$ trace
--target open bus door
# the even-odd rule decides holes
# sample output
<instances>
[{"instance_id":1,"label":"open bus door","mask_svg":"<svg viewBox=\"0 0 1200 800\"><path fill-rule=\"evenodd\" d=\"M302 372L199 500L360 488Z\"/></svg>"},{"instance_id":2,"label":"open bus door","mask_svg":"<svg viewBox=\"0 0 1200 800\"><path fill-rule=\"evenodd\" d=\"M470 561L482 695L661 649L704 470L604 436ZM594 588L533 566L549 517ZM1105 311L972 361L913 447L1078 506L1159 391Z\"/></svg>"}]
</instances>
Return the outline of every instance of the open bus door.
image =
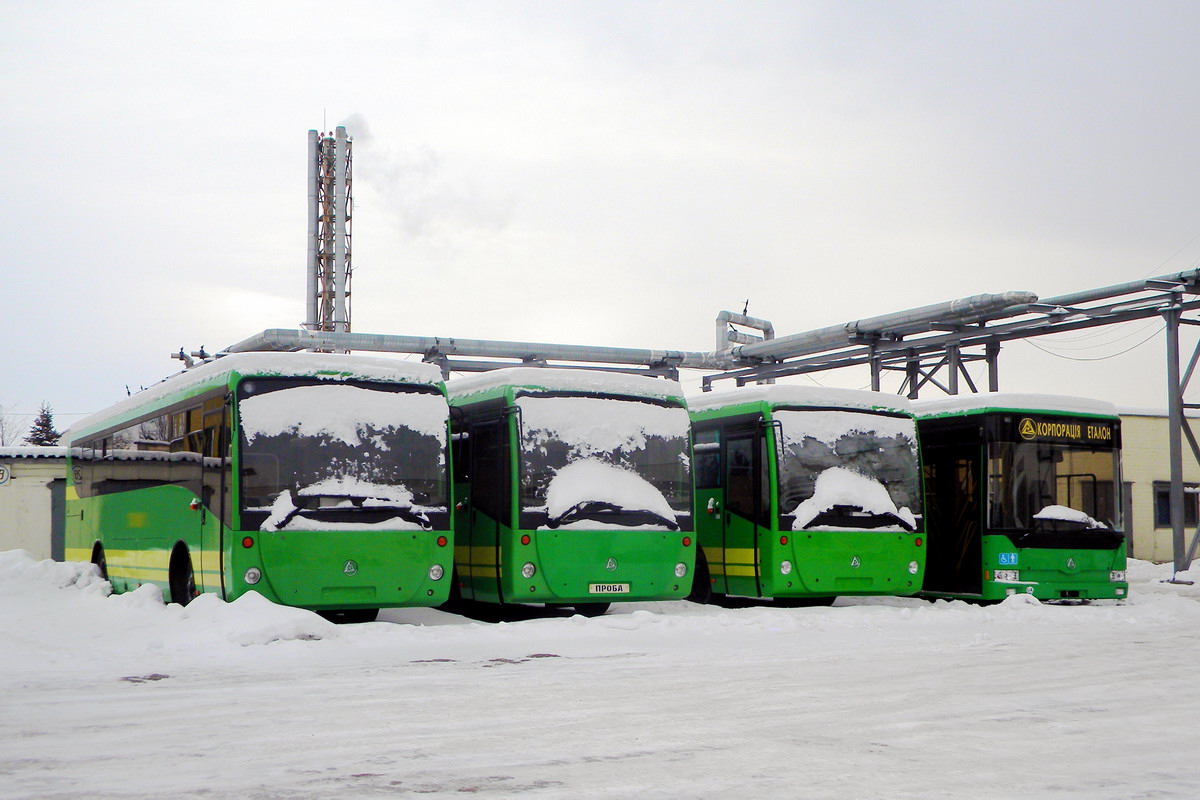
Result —
<instances>
[{"instance_id":1,"label":"open bus door","mask_svg":"<svg viewBox=\"0 0 1200 800\"><path fill-rule=\"evenodd\" d=\"M925 451L928 550L924 590L960 594L978 594L982 592L982 493L981 472L982 448L977 444L927 447Z\"/></svg>"},{"instance_id":2,"label":"open bus door","mask_svg":"<svg viewBox=\"0 0 1200 800\"><path fill-rule=\"evenodd\" d=\"M506 415L472 422L470 426L470 493L465 511L468 517L468 562L473 590L470 594L474 599L503 602L501 571L500 529L502 524L511 524L511 488L509 451L507 446L509 419Z\"/></svg>"},{"instance_id":3,"label":"open bus door","mask_svg":"<svg viewBox=\"0 0 1200 800\"><path fill-rule=\"evenodd\" d=\"M724 489L725 502L721 514L723 544L728 593L751 597L761 597L758 552L760 525L766 514L762 501L765 481L764 439L761 425L726 429L723 443Z\"/></svg>"}]
</instances>

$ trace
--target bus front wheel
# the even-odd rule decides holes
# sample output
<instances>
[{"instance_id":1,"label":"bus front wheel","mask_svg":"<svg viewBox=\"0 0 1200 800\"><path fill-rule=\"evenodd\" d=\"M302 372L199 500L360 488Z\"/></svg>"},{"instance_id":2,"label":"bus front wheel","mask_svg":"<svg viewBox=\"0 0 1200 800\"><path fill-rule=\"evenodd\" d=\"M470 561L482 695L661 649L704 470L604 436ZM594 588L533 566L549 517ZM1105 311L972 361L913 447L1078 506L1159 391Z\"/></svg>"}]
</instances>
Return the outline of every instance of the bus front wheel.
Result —
<instances>
[{"instance_id":1,"label":"bus front wheel","mask_svg":"<svg viewBox=\"0 0 1200 800\"><path fill-rule=\"evenodd\" d=\"M609 609L612 603L603 602L598 603L580 603L574 604L575 611L580 614L586 617L598 617L604 615Z\"/></svg>"},{"instance_id":2,"label":"bus front wheel","mask_svg":"<svg viewBox=\"0 0 1200 800\"><path fill-rule=\"evenodd\" d=\"M107 570L107 564L103 546L98 541L93 548L91 563L96 566L102 579L107 581L109 578Z\"/></svg>"},{"instance_id":3,"label":"bus front wheel","mask_svg":"<svg viewBox=\"0 0 1200 800\"><path fill-rule=\"evenodd\" d=\"M197 594L193 568L189 553L185 546L179 544L172 554L169 569L169 585L171 601L185 607Z\"/></svg>"}]
</instances>

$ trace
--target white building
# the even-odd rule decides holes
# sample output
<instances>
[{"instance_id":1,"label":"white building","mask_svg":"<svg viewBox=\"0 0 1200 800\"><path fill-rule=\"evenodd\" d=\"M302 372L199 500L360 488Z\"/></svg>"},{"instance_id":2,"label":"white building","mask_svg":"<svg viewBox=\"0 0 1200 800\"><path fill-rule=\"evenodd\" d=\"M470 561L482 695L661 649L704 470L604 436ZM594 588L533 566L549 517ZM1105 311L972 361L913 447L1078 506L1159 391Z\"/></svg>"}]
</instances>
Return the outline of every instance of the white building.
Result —
<instances>
[{"instance_id":1,"label":"white building","mask_svg":"<svg viewBox=\"0 0 1200 800\"><path fill-rule=\"evenodd\" d=\"M25 446L0 448L0 550L24 549L37 558L62 560L64 547L63 524L66 459L67 449L62 447L43 447Z\"/></svg>"},{"instance_id":2,"label":"white building","mask_svg":"<svg viewBox=\"0 0 1200 800\"><path fill-rule=\"evenodd\" d=\"M1156 562L1171 562L1174 558L1170 513L1169 423L1164 411L1126 410L1121 412L1122 428L1122 466L1126 502L1125 513L1125 528L1132 534L1130 556ZM1183 463L1185 486L1185 517L1186 539L1189 544L1200 522L1200 468L1185 438L1183 445ZM1200 419L1192 418L1191 423L1200 434Z\"/></svg>"}]
</instances>

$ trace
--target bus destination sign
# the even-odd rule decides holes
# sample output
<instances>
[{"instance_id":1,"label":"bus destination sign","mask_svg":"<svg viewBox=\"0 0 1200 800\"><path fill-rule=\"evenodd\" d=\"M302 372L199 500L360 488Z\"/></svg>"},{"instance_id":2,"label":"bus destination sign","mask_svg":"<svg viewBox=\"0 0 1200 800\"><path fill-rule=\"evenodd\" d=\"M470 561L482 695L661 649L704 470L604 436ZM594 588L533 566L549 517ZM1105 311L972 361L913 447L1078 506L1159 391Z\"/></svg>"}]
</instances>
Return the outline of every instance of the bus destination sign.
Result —
<instances>
[{"instance_id":1,"label":"bus destination sign","mask_svg":"<svg viewBox=\"0 0 1200 800\"><path fill-rule=\"evenodd\" d=\"M1019 440L1110 446L1114 445L1115 425L1112 421L1087 419L1053 418L1041 418L1025 416L1018 418L1016 424Z\"/></svg>"}]
</instances>

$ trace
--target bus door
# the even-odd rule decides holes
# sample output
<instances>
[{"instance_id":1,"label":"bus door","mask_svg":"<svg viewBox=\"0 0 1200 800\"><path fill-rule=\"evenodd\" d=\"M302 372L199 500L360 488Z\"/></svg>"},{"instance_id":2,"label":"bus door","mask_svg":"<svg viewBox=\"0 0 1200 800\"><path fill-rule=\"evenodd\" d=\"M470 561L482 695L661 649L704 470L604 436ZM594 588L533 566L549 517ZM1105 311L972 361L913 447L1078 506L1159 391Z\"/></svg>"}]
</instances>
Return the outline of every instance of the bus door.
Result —
<instances>
[{"instance_id":1,"label":"bus door","mask_svg":"<svg viewBox=\"0 0 1200 800\"><path fill-rule=\"evenodd\" d=\"M982 592L982 520L981 449L978 444L927 447L925 453L928 546L926 574L923 587L926 591L977 594Z\"/></svg>"},{"instance_id":2,"label":"bus door","mask_svg":"<svg viewBox=\"0 0 1200 800\"><path fill-rule=\"evenodd\" d=\"M465 511L468 516L468 569L475 599L502 602L500 534L501 524L511 524L511 503L512 491L508 438L509 416L500 416L471 423L470 428L470 493Z\"/></svg>"},{"instance_id":3,"label":"bus door","mask_svg":"<svg viewBox=\"0 0 1200 800\"><path fill-rule=\"evenodd\" d=\"M755 597L761 596L759 576L758 540L761 522L769 511L763 504L765 482L764 436L760 425L726 429L723 444L724 491L725 503L721 515L723 526L723 545L725 556L725 572L729 594Z\"/></svg>"},{"instance_id":4,"label":"bus door","mask_svg":"<svg viewBox=\"0 0 1200 800\"><path fill-rule=\"evenodd\" d=\"M192 554L197 570L195 577L198 590L220 592L224 596L223 568L225 533L231 522L230 493L231 489L230 406L229 395L209 399L204 405L203 424L203 451L201 497L203 508L199 551Z\"/></svg>"}]
</instances>

